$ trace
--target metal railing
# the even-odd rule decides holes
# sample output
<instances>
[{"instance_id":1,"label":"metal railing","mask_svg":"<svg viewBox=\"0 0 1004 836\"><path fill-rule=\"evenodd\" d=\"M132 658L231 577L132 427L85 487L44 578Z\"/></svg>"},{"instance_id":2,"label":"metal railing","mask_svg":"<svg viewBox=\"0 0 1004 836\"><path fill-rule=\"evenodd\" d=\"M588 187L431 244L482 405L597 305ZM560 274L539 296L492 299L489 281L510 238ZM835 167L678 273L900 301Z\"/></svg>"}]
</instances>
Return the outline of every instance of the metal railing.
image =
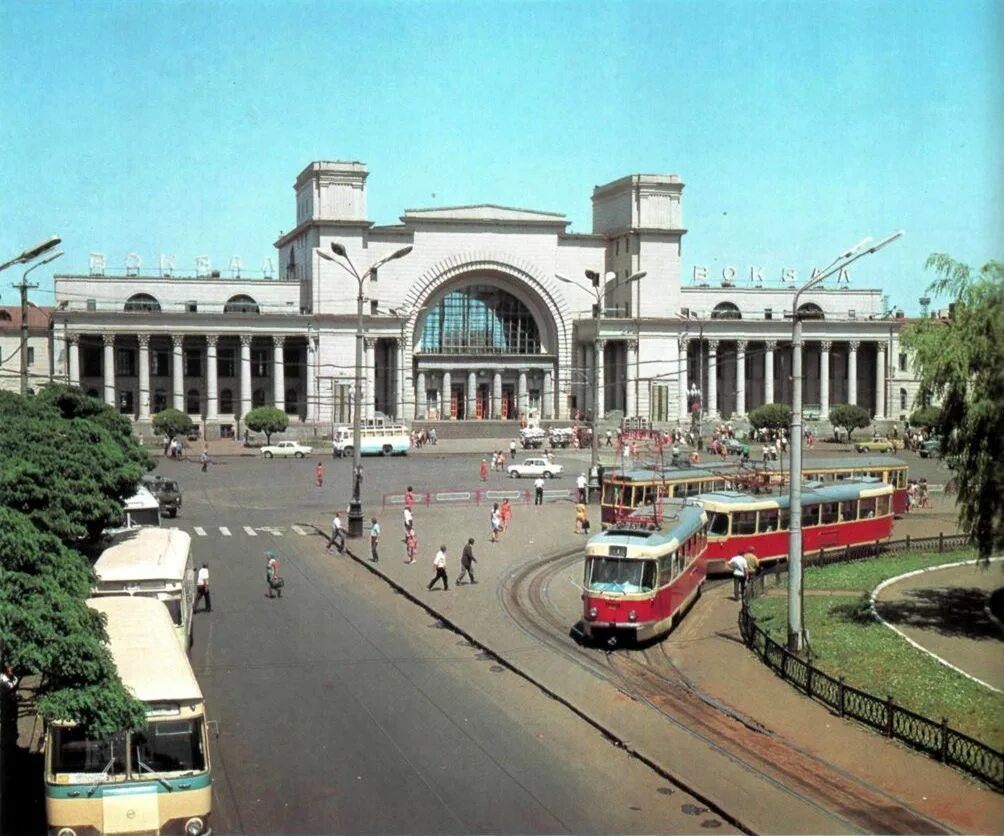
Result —
<instances>
[{"instance_id":1,"label":"metal railing","mask_svg":"<svg viewBox=\"0 0 1004 836\"><path fill-rule=\"evenodd\" d=\"M949 726L947 717L938 722L896 704L892 696L882 698L846 684L843 677L834 677L792 652L768 635L758 624L745 598L739 616L739 629L745 643L770 669L810 697L824 703L840 716L856 720L891 738L902 741L985 782L998 792L1004 793L1004 753ZM919 549L940 551L967 544L963 535L940 535L932 538L916 538L865 547L806 560L807 565L822 565L866 558L882 553ZM764 593L764 579L762 575L749 588L753 596ZM778 584L785 567L776 565L773 572Z\"/></svg>"},{"instance_id":2,"label":"metal railing","mask_svg":"<svg viewBox=\"0 0 1004 836\"><path fill-rule=\"evenodd\" d=\"M454 490L448 489L414 491L414 505L429 507L435 506L442 507L453 505L472 505L495 504L507 498L511 504L530 504L534 502L534 489L507 488L475 489L458 488ZM578 495L577 488L551 488L545 487L542 498L543 502L575 501ZM383 494L381 506L385 509L404 506L406 496L402 493Z\"/></svg>"}]
</instances>

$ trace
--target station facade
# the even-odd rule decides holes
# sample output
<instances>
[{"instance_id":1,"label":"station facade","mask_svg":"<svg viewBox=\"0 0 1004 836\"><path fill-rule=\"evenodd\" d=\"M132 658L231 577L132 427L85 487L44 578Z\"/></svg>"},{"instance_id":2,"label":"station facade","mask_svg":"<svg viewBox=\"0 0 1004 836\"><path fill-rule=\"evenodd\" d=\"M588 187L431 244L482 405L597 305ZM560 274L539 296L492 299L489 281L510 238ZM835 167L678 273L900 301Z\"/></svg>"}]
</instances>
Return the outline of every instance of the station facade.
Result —
<instances>
[{"instance_id":1,"label":"station facade","mask_svg":"<svg viewBox=\"0 0 1004 836\"><path fill-rule=\"evenodd\" d=\"M402 422L536 419L565 421L592 414L596 393L601 417L642 417L661 427L689 423L694 390L700 391L706 418L738 420L761 403L790 401L791 306L796 280L737 282L729 267L717 281L696 268L688 278L681 275L683 181L676 175L630 175L593 189L592 232L571 233L564 215L488 204L404 210L397 225L376 225L367 219L367 168L356 162L313 162L295 180L296 225L276 241L278 268L274 277L222 276L206 269L185 277L168 268L150 276L134 265L125 275L110 275L103 267L54 279L57 309L52 316L54 374L99 396L146 427L152 414L168 406L188 412L211 437L240 433L239 418L255 406L272 405L290 414L292 428L321 433L352 419L358 296L363 290L363 385L359 402L362 418L385 416ZM912 410L918 384L898 343L904 319L886 311L881 290L851 289L846 283L826 285L802 295L806 411L824 416L837 403L859 403L879 419L899 420ZM407 248L411 250L358 281L351 275ZM348 258L322 259L334 246Z\"/></svg>"}]
</instances>

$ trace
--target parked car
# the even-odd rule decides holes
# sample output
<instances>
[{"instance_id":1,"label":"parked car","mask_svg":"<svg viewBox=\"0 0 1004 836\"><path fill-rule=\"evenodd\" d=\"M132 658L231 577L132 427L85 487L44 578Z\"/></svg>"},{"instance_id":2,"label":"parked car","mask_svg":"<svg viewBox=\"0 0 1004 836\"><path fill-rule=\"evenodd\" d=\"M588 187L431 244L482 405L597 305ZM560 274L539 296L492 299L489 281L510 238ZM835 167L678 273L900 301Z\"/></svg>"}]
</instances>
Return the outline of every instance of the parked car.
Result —
<instances>
[{"instance_id":1,"label":"parked car","mask_svg":"<svg viewBox=\"0 0 1004 836\"><path fill-rule=\"evenodd\" d=\"M276 444L260 448L264 458L283 457L294 457L300 459L313 452L311 447L302 445L294 441L281 441Z\"/></svg>"},{"instance_id":2,"label":"parked car","mask_svg":"<svg viewBox=\"0 0 1004 836\"><path fill-rule=\"evenodd\" d=\"M897 449L902 447L902 441L897 444L897 440L891 440L887 438L873 437L872 439L855 441L855 449L860 453L872 452L891 453Z\"/></svg>"},{"instance_id":3,"label":"parked car","mask_svg":"<svg viewBox=\"0 0 1004 836\"><path fill-rule=\"evenodd\" d=\"M561 475L563 468L560 464L550 464L546 458L527 458L521 463L509 465L507 471L511 478L532 477L542 476L549 479Z\"/></svg>"},{"instance_id":4,"label":"parked car","mask_svg":"<svg viewBox=\"0 0 1004 836\"><path fill-rule=\"evenodd\" d=\"M744 447L749 446L743 442L733 438L719 439L719 446L724 446L727 452L728 453L734 455L742 454Z\"/></svg>"},{"instance_id":5,"label":"parked car","mask_svg":"<svg viewBox=\"0 0 1004 836\"><path fill-rule=\"evenodd\" d=\"M166 479L162 476L144 478L142 483L153 495L157 499L161 513L173 518L177 516L182 504L182 493L177 481Z\"/></svg>"},{"instance_id":6,"label":"parked car","mask_svg":"<svg viewBox=\"0 0 1004 836\"><path fill-rule=\"evenodd\" d=\"M940 437L934 437L922 442L919 449L919 455L923 458L931 458L940 457L942 453Z\"/></svg>"}]
</instances>

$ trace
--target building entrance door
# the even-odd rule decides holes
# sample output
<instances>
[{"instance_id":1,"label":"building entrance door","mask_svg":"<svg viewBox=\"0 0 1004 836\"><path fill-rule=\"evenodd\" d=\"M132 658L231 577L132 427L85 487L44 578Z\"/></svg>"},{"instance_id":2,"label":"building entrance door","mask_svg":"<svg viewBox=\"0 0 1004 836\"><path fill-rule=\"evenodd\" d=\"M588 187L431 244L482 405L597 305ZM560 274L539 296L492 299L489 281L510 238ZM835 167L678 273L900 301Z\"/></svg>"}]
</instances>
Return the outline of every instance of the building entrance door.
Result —
<instances>
[{"instance_id":1,"label":"building entrance door","mask_svg":"<svg viewBox=\"0 0 1004 836\"><path fill-rule=\"evenodd\" d=\"M465 417L465 393L463 384L452 384L450 395L450 418L461 420Z\"/></svg>"},{"instance_id":2,"label":"building entrance door","mask_svg":"<svg viewBox=\"0 0 1004 836\"><path fill-rule=\"evenodd\" d=\"M490 417L490 385L486 383L477 385L476 403L477 419L484 419Z\"/></svg>"},{"instance_id":3,"label":"building entrance door","mask_svg":"<svg viewBox=\"0 0 1004 836\"><path fill-rule=\"evenodd\" d=\"M501 417L504 419L514 418L516 414L514 386L502 386L501 397Z\"/></svg>"}]
</instances>

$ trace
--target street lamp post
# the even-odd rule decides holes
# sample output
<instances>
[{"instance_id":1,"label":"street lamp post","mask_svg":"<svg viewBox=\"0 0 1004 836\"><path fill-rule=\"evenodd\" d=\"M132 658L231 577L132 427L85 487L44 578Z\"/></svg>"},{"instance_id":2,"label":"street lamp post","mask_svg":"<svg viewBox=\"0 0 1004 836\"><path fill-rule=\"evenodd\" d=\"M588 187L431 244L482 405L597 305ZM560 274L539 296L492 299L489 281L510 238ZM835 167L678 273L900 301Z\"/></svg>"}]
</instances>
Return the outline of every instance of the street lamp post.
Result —
<instances>
[{"instance_id":1,"label":"street lamp post","mask_svg":"<svg viewBox=\"0 0 1004 836\"><path fill-rule=\"evenodd\" d=\"M27 395L28 387L28 374L27 353L29 336L28 311L29 302L27 296L27 290L37 288L38 284L27 284L27 275L37 268L56 260L63 255L63 251L57 251L32 265L23 273L21 282L11 286L20 291L21 309L20 375L20 394L23 396ZM45 246L38 254L48 250L50 246Z\"/></svg>"},{"instance_id":2,"label":"street lamp post","mask_svg":"<svg viewBox=\"0 0 1004 836\"><path fill-rule=\"evenodd\" d=\"M0 265L0 272L13 265L26 263L31 261L61 243L61 239L57 236L53 236L25 250L19 255L14 258L7 261Z\"/></svg>"},{"instance_id":3,"label":"street lamp post","mask_svg":"<svg viewBox=\"0 0 1004 836\"><path fill-rule=\"evenodd\" d=\"M599 271L585 270L585 277L590 280L591 287L559 274L554 275L558 280L590 292L594 298L592 313L595 323L593 347L594 351L593 374L593 417L591 439L591 459L589 491L594 495L600 488L598 475L599 443L598 433L600 416L600 399L599 360L602 340L601 327L604 312L603 297L605 289ZM638 281L646 276L647 272L638 272L629 276L624 280L624 284ZM607 279L615 278L617 274L608 274Z\"/></svg>"},{"instance_id":4,"label":"street lamp post","mask_svg":"<svg viewBox=\"0 0 1004 836\"><path fill-rule=\"evenodd\" d=\"M333 256L320 249L315 250L320 258L336 264L357 281L357 313L355 343L355 369L353 415L353 480L352 497L349 508L348 521L349 536L354 538L362 536L364 518L361 500L362 467L361 462L361 416L363 349L363 306L365 299L362 286L367 277L375 278L377 270L385 263L407 256L414 248L410 245L403 247L380 259L373 264L362 274L357 271L344 245L332 241L331 246Z\"/></svg>"},{"instance_id":5,"label":"street lamp post","mask_svg":"<svg viewBox=\"0 0 1004 836\"><path fill-rule=\"evenodd\" d=\"M789 580L788 597L788 651L799 653L804 649L806 638L803 622L801 490L802 472L802 327L798 312L799 298L807 291L860 258L873 253L902 236L903 232L899 231L864 249L871 239L867 238L843 253L830 265L813 277L795 292L792 305L792 382L791 443L789 489L789 530L788 553Z\"/></svg>"},{"instance_id":6,"label":"street lamp post","mask_svg":"<svg viewBox=\"0 0 1004 836\"><path fill-rule=\"evenodd\" d=\"M692 320L696 322L699 331L698 382L698 409L696 413L696 427L698 440L695 440L695 447L698 447L702 432L703 412L703 399L704 395L703 384L703 347L704 343L703 334L703 323L696 313L688 309L686 317L681 313L674 315L678 318L688 323ZM686 374L686 359L681 374Z\"/></svg>"}]
</instances>

